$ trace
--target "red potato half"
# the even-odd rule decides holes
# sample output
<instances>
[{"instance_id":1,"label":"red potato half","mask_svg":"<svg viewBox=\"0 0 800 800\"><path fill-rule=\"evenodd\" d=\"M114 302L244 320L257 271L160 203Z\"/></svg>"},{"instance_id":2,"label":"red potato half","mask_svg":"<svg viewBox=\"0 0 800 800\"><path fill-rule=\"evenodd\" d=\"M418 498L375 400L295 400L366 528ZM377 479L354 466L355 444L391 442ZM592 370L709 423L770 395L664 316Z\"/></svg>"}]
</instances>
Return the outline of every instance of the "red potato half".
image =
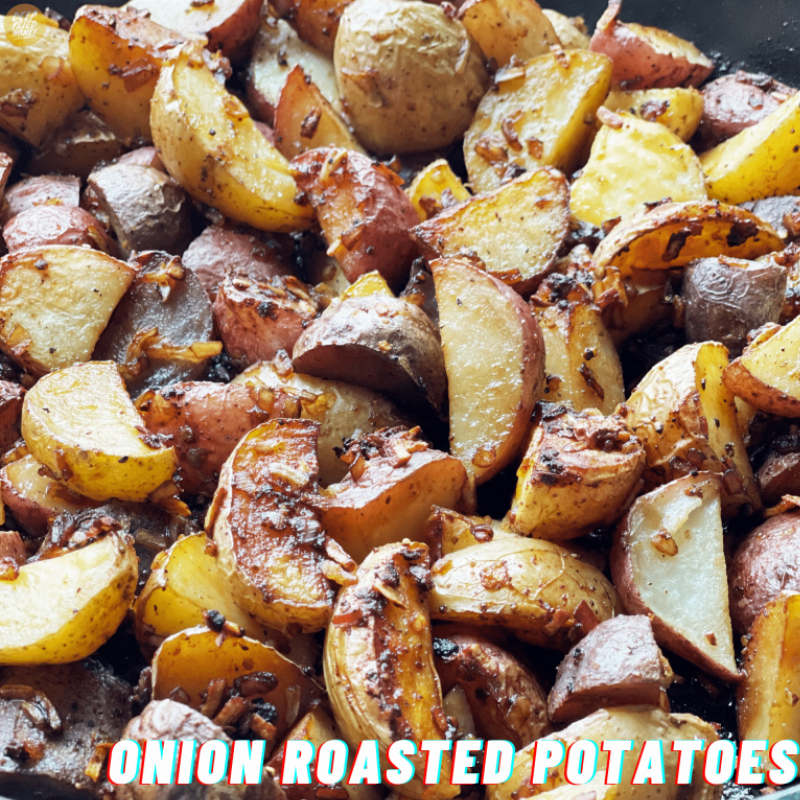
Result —
<instances>
[{"instance_id":1,"label":"red potato half","mask_svg":"<svg viewBox=\"0 0 800 800\"><path fill-rule=\"evenodd\" d=\"M544 339L530 308L514 290L465 259L436 259L431 266L436 292L449 399L451 450L464 464L469 475L479 484L485 482L511 462L522 445L534 405L544 383Z\"/></svg>"},{"instance_id":2,"label":"red potato half","mask_svg":"<svg viewBox=\"0 0 800 800\"><path fill-rule=\"evenodd\" d=\"M622 0L610 0L608 7L599 21L590 43L590 50L608 55L613 61L613 83L623 85L626 90L700 85L714 70L714 63L691 43L663 30L634 23L624 23L617 21L622 8Z\"/></svg>"},{"instance_id":3,"label":"red potato half","mask_svg":"<svg viewBox=\"0 0 800 800\"><path fill-rule=\"evenodd\" d=\"M3 229L3 238L10 254L28 248L61 245L86 246L117 256L117 247L107 234L103 227L93 215L81 208L67 205L38 205L16 215Z\"/></svg>"},{"instance_id":4,"label":"red potato half","mask_svg":"<svg viewBox=\"0 0 800 800\"><path fill-rule=\"evenodd\" d=\"M81 182L79 178L73 175L28 176L7 189L3 198L3 206L0 212L0 224L5 225L16 215L36 206L45 204L52 205L63 205L76 207L80 206L80 192Z\"/></svg>"}]
</instances>

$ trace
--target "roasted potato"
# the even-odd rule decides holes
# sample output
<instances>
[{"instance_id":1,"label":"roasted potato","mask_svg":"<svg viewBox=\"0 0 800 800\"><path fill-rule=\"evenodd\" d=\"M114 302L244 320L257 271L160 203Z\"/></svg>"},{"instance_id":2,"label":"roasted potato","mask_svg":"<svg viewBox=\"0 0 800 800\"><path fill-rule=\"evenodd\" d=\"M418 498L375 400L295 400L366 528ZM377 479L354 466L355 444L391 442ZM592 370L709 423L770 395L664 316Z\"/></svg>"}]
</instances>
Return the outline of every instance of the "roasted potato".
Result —
<instances>
[{"instance_id":1,"label":"roasted potato","mask_svg":"<svg viewBox=\"0 0 800 800\"><path fill-rule=\"evenodd\" d=\"M654 705L669 710L666 690L671 683L673 675L670 665L657 646L650 621L646 616L619 616L601 623L589 632L565 657L561 663L547 705L549 716L555 722L570 722L584 717L602 708L626 705Z\"/></svg>"},{"instance_id":2,"label":"roasted potato","mask_svg":"<svg viewBox=\"0 0 800 800\"><path fill-rule=\"evenodd\" d=\"M608 95L611 78L611 61L604 56L583 50L558 51L534 58L523 66L510 68L496 76L496 90L485 95L464 138L464 158L473 191L484 192L496 188L507 179L518 176L519 167L530 170L545 166L555 167L567 175L575 170L592 132L591 120Z\"/></svg>"},{"instance_id":3,"label":"roasted potato","mask_svg":"<svg viewBox=\"0 0 800 800\"><path fill-rule=\"evenodd\" d=\"M628 89L643 89L663 87L698 86L714 71L714 63L691 43L663 30L634 23L623 23L617 20L622 8L622 0L609 0L608 7L598 22L590 43L590 50L607 55L613 62L613 82Z\"/></svg>"},{"instance_id":4,"label":"roasted potato","mask_svg":"<svg viewBox=\"0 0 800 800\"><path fill-rule=\"evenodd\" d=\"M430 265L435 286L443 353L448 386L451 452L462 461L471 480L478 484L483 483L504 468L515 458L524 438L535 401L543 387L545 375L545 349L541 331L531 311L518 294L491 274L484 272L465 259L450 258L433 261ZM482 329L485 335L476 340L475 331Z\"/></svg>"},{"instance_id":5,"label":"roasted potato","mask_svg":"<svg viewBox=\"0 0 800 800\"><path fill-rule=\"evenodd\" d=\"M29 373L37 376L90 358L94 348L114 309L132 283L136 273L134 268L101 252L74 246L55 245L24 250L0 259L0 349ZM79 328L70 322L80 318Z\"/></svg>"},{"instance_id":6,"label":"roasted potato","mask_svg":"<svg viewBox=\"0 0 800 800\"><path fill-rule=\"evenodd\" d=\"M471 195L469 191L454 173L445 159L438 159L430 164L418 173L406 192L422 223L445 209L469 199Z\"/></svg>"},{"instance_id":7,"label":"roasted potato","mask_svg":"<svg viewBox=\"0 0 800 800\"><path fill-rule=\"evenodd\" d=\"M302 498L307 493L313 493L318 475L316 451L319 424L313 421L277 419L260 425L244 436L224 465L217 490L206 519L206 530L217 546L219 567L231 585L235 600L243 609L264 624L285 632L311 632L322 629L330 621L335 595L334 585L350 583L356 565L322 530L317 509Z\"/></svg>"},{"instance_id":8,"label":"roasted potato","mask_svg":"<svg viewBox=\"0 0 800 800\"><path fill-rule=\"evenodd\" d=\"M2 17L0 25L0 127L34 147L39 147L47 135L60 128L69 117L83 106L84 99L71 68L69 56L69 35L53 21L38 13L30 20L36 27L36 34L31 40L16 44L7 33L13 30L13 22Z\"/></svg>"},{"instance_id":9,"label":"roasted potato","mask_svg":"<svg viewBox=\"0 0 800 800\"><path fill-rule=\"evenodd\" d=\"M187 45L180 50L168 66L162 68L151 103L151 125L153 140L170 175L194 198L213 206L232 219L252 225L258 229L291 231L309 227L311 210L295 202L297 187L289 172L288 163L258 130L243 104L216 81L213 70L206 65L199 45Z\"/></svg>"},{"instance_id":10,"label":"roasted potato","mask_svg":"<svg viewBox=\"0 0 800 800\"><path fill-rule=\"evenodd\" d=\"M5 191L0 216L0 223L4 226L16 215L31 208L41 205L62 205L76 207L80 206L80 179L72 175L53 175L49 176L36 176L28 177L14 184Z\"/></svg>"},{"instance_id":11,"label":"roasted potato","mask_svg":"<svg viewBox=\"0 0 800 800\"><path fill-rule=\"evenodd\" d=\"M10 381L0 380L0 453L5 453L20 437L20 423L25 389L20 385Z\"/></svg>"},{"instance_id":12,"label":"roasted potato","mask_svg":"<svg viewBox=\"0 0 800 800\"><path fill-rule=\"evenodd\" d=\"M417 214L399 185L402 180L384 165L374 163L365 155L340 148L328 147L306 153L292 160L292 170L299 187L314 209L329 246L328 253L336 259L350 282L374 270L380 272L394 290L399 290L407 281L411 262L416 254L416 248L408 236L409 229L418 222Z\"/></svg>"},{"instance_id":13,"label":"roasted potato","mask_svg":"<svg viewBox=\"0 0 800 800\"><path fill-rule=\"evenodd\" d=\"M354 749L363 740L377 740L383 767L386 763L386 750L401 730L404 737L419 741L444 738L448 721L443 709L440 682L435 669L427 600L430 583L428 548L422 544L405 542L383 546L373 551L359 568L356 583L340 592L325 641L324 656L325 679L334 716L345 739ZM444 752L440 782L423 788L422 777L425 759L421 754L408 756L415 768L415 777L403 786L404 795L415 800L441 800L457 796L460 788L449 784L450 753Z\"/></svg>"},{"instance_id":14,"label":"roasted potato","mask_svg":"<svg viewBox=\"0 0 800 800\"><path fill-rule=\"evenodd\" d=\"M358 563L363 562L373 548L407 539L424 542L425 524L433 506L453 507L458 505L468 474L459 460L432 448L418 438L419 430L408 431L402 427L382 430L353 442L342 457L351 464L349 473L341 482L329 486L321 520L322 527Z\"/></svg>"},{"instance_id":15,"label":"roasted potato","mask_svg":"<svg viewBox=\"0 0 800 800\"><path fill-rule=\"evenodd\" d=\"M39 380L26 395L23 407L22 434L31 454L56 477L78 493L97 500L114 499L141 501L171 478L176 466L174 451L144 430L143 421L131 402L115 364L106 362L92 362L58 370Z\"/></svg>"},{"instance_id":16,"label":"roasted potato","mask_svg":"<svg viewBox=\"0 0 800 800\"><path fill-rule=\"evenodd\" d=\"M693 88L678 88L625 91L620 89L613 89L605 100L604 107L613 112L627 112L648 121L661 123L684 142L689 141L699 126L704 108L703 100L704 95Z\"/></svg>"},{"instance_id":17,"label":"roasted potato","mask_svg":"<svg viewBox=\"0 0 800 800\"><path fill-rule=\"evenodd\" d=\"M539 646L566 651L587 632L583 624L588 620L602 621L615 615L619 607L615 589L599 570L571 555L569 550L554 543L512 535L496 537L491 541L454 551L435 563L432 570L431 614L434 619L485 626L507 628L523 639ZM530 587L538 587L533 594Z\"/></svg>"},{"instance_id":18,"label":"roasted potato","mask_svg":"<svg viewBox=\"0 0 800 800\"><path fill-rule=\"evenodd\" d=\"M771 225L785 243L793 242L800 237L800 196L794 195L788 195L777 197L770 197L741 204L741 207L751 212L756 216Z\"/></svg>"},{"instance_id":19,"label":"roasted potato","mask_svg":"<svg viewBox=\"0 0 800 800\"><path fill-rule=\"evenodd\" d=\"M569 188L564 176L554 169L544 168L533 170L491 192L476 196L441 213L413 228L413 236L419 242L424 256L429 260L442 257L465 256L492 275L524 294L533 290L552 269L567 235L569 226Z\"/></svg>"},{"instance_id":20,"label":"roasted potato","mask_svg":"<svg viewBox=\"0 0 800 800\"><path fill-rule=\"evenodd\" d=\"M641 476L645 463L645 451L638 439L630 434L623 417L606 417L595 411L574 412L562 406L546 403L539 410L540 419L534 430L530 445L517 472L517 488L507 519L508 526L518 533L542 539L558 540L573 538L612 524L627 508L642 486Z\"/></svg>"},{"instance_id":21,"label":"roasted potato","mask_svg":"<svg viewBox=\"0 0 800 800\"><path fill-rule=\"evenodd\" d=\"M426 537L431 543L431 550L433 554L439 549L443 556L470 546L491 541L495 535L495 526L502 525L488 517L472 517L452 510L434 506L426 524Z\"/></svg>"},{"instance_id":22,"label":"roasted potato","mask_svg":"<svg viewBox=\"0 0 800 800\"><path fill-rule=\"evenodd\" d=\"M516 748L521 748L544 735L549 727L545 693L534 674L513 656L496 645L477 636L456 634L438 637L434 629L433 649L435 666L445 694L456 685L463 690L479 736L486 739L500 739L511 741Z\"/></svg>"},{"instance_id":23,"label":"roasted potato","mask_svg":"<svg viewBox=\"0 0 800 800\"><path fill-rule=\"evenodd\" d=\"M552 9L545 8L542 13L551 21L562 47L566 50L573 49L588 49L590 41L584 19L580 17L568 17Z\"/></svg>"},{"instance_id":24,"label":"roasted potato","mask_svg":"<svg viewBox=\"0 0 800 800\"><path fill-rule=\"evenodd\" d=\"M746 635L767 605L783 591L800 592L800 514L792 512L774 516L753 530L738 546L728 564L728 575L731 617L735 632Z\"/></svg>"},{"instance_id":25,"label":"roasted potato","mask_svg":"<svg viewBox=\"0 0 800 800\"><path fill-rule=\"evenodd\" d=\"M438 5L410 0L355 0L343 10L335 43L334 60L339 90L359 141L369 149L379 153L404 153L430 150L449 145L465 132L482 96L490 84L482 53L462 23L448 15Z\"/></svg>"},{"instance_id":26,"label":"roasted potato","mask_svg":"<svg viewBox=\"0 0 800 800\"><path fill-rule=\"evenodd\" d=\"M772 262L760 263L720 256L693 261L685 270L681 294L684 311L684 325L688 342L716 341L725 345L731 359L740 356L745 345L748 333L767 323L778 323L783 306L788 274L785 268Z\"/></svg>"},{"instance_id":27,"label":"roasted potato","mask_svg":"<svg viewBox=\"0 0 800 800\"><path fill-rule=\"evenodd\" d=\"M118 254L116 244L110 239L103 227L93 215L81 208L72 206L55 204L35 206L14 216L3 228L3 237L8 253L14 253L26 249L60 245L83 246L93 248L112 255Z\"/></svg>"},{"instance_id":28,"label":"roasted potato","mask_svg":"<svg viewBox=\"0 0 800 800\"><path fill-rule=\"evenodd\" d=\"M720 478L712 473L694 472L663 486L639 498L619 525L615 535L610 564L614 581L626 613L649 615L656 638L659 643L711 673L729 682L737 681L739 677L734 656L722 538Z\"/></svg>"},{"instance_id":29,"label":"roasted potato","mask_svg":"<svg viewBox=\"0 0 800 800\"><path fill-rule=\"evenodd\" d=\"M614 303L603 309L603 319L612 340L617 347L628 338L646 331L659 323L673 318L675 294L673 284L673 272L665 270L638 270L634 268L633 273L622 279L624 302ZM612 267L608 272L616 272L616 268Z\"/></svg>"},{"instance_id":30,"label":"roasted potato","mask_svg":"<svg viewBox=\"0 0 800 800\"><path fill-rule=\"evenodd\" d=\"M151 146L143 146L130 151L117 158L116 163L121 164L130 164L139 166L150 167L165 173L165 169L156 148Z\"/></svg>"},{"instance_id":31,"label":"roasted potato","mask_svg":"<svg viewBox=\"0 0 800 800\"><path fill-rule=\"evenodd\" d=\"M433 324L419 308L402 300L374 295L369 297L348 299L336 304L305 330L295 344L292 365L297 372L331 380L339 380L383 393L400 405L427 413L440 410L445 397L446 385L445 367L441 349Z\"/></svg>"}]
</instances>

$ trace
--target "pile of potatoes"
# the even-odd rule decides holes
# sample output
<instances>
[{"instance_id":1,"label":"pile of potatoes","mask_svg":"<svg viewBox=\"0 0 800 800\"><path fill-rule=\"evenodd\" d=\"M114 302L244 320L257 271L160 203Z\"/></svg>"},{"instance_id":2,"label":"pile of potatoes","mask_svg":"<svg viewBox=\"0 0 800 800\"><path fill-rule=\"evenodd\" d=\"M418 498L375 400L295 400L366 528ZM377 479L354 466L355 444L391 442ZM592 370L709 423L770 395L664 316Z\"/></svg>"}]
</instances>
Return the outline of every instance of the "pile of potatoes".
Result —
<instances>
[{"instance_id":1,"label":"pile of potatoes","mask_svg":"<svg viewBox=\"0 0 800 800\"><path fill-rule=\"evenodd\" d=\"M113 786L105 778L106 744L122 739L265 739L265 781L246 796L268 800L610 799L647 800L652 787L631 784L632 762L618 786L570 784L559 767L539 786L529 785L534 748L540 739L664 741L667 757L662 799L714 800L723 790L704 781L700 751L689 786L675 786L674 739L800 740L800 93L768 76L739 72L710 80L716 65L693 45L668 32L622 21L622 1L612 0L595 29L530 0L469 0L456 4L410 0L134 0L120 8L85 5L73 19L36 15L34 41L22 47L0 32L0 795L134 800L171 796L169 787ZM404 786L279 785L284 741L378 740L381 759L395 739L507 739L517 749L511 779L501 786L452 786L447 752L438 785L423 786L424 756L413 756L415 777Z\"/></svg>"}]
</instances>

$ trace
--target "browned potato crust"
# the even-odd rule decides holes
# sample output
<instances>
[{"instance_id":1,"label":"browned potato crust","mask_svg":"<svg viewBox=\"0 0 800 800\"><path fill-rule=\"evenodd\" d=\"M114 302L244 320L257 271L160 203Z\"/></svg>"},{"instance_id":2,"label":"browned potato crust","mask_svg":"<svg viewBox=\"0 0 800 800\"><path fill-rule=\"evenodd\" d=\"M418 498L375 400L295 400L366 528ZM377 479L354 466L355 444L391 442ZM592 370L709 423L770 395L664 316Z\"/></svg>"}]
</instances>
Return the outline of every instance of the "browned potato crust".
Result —
<instances>
[{"instance_id":1,"label":"browned potato crust","mask_svg":"<svg viewBox=\"0 0 800 800\"><path fill-rule=\"evenodd\" d=\"M296 25L301 38L322 52L332 55L341 15L352 0L288 0L293 12L292 17Z\"/></svg>"},{"instance_id":2,"label":"browned potato crust","mask_svg":"<svg viewBox=\"0 0 800 800\"><path fill-rule=\"evenodd\" d=\"M25 390L21 385L5 380L0 380L0 454L5 453L20 437L20 421Z\"/></svg>"},{"instance_id":3,"label":"browned potato crust","mask_svg":"<svg viewBox=\"0 0 800 800\"><path fill-rule=\"evenodd\" d=\"M619 616L601 623L587 634L565 657L559 667L554 686L548 698L548 712L553 722L570 722L588 715L601 708L624 705L645 704L669 708L666 691L672 681L672 670L657 645L648 616Z\"/></svg>"},{"instance_id":4,"label":"browned potato crust","mask_svg":"<svg viewBox=\"0 0 800 800\"><path fill-rule=\"evenodd\" d=\"M28 177L12 185L4 194L2 208L0 215L0 224L5 225L16 215L35 206L46 204L62 204L67 206L78 207L80 203L80 179L73 175L50 175Z\"/></svg>"},{"instance_id":5,"label":"browned potato crust","mask_svg":"<svg viewBox=\"0 0 800 800\"><path fill-rule=\"evenodd\" d=\"M23 249L53 245L66 245L87 246L117 256L117 246L109 237L102 226L93 215L81 208L67 205L39 205L15 215L3 228L3 237L9 254Z\"/></svg>"}]
</instances>

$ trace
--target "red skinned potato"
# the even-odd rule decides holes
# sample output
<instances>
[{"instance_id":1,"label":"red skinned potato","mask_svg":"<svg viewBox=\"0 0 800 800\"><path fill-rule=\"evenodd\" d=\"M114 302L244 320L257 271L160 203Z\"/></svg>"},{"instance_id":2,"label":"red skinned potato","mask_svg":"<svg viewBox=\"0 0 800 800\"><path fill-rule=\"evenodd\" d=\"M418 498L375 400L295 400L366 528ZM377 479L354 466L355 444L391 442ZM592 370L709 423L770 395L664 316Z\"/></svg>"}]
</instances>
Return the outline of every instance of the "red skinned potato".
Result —
<instances>
[{"instance_id":1,"label":"red skinned potato","mask_svg":"<svg viewBox=\"0 0 800 800\"><path fill-rule=\"evenodd\" d=\"M318 305L307 286L292 276L272 278L268 281L258 281L244 274L228 273L217 294L214 303L214 322L228 354L234 359L249 365L274 358L281 351L290 352L301 335L316 318L319 310Z\"/></svg>"},{"instance_id":2,"label":"red skinned potato","mask_svg":"<svg viewBox=\"0 0 800 800\"><path fill-rule=\"evenodd\" d=\"M613 61L612 81L627 90L700 85L714 70L714 63L691 43L663 30L634 23L624 23L617 21L622 8L622 0L609 0L609 6L598 22L590 43L590 50L608 55Z\"/></svg>"},{"instance_id":3,"label":"red skinned potato","mask_svg":"<svg viewBox=\"0 0 800 800\"><path fill-rule=\"evenodd\" d=\"M291 161L292 172L299 187L313 206L329 247L328 253L337 259L350 283L364 274L377 269L393 290L400 291L407 281L411 264L417 250L407 233L419 221L417 213L400 187L401 179L386 166L372 162L366 155L334 147L309 151Z\"/></svg>"},{"instance_id":4,"label":"red skinned potato","mask_svg":"<svg viewBox=\"0 0 800 800\"><path fill-rule=\"evenodd\" d=\"M54 245L67 245L86 246L117 256L117 247L107 234L104 228L93 215L81 208L67 205L38 205L14 216L3 228L3 237L9 254L27 248Z\"/></svg>"},{"instance_id":5,"label":"red skinned potato","mask_svg":"<svg viewBox=\"0 0 800 800\"><path fill-rule=\"evenodd\" d=\"M5 453L20 437L20 421L25 390L21 385L5 380L0 380L0 454Z\"/></svg>"},{"instance_id":6,"label":"red skinned potato","mask_svg":"<svg viewBox=\"0 0 800 800\"><path fill-rule=\"evenodd\" d=\"M80 179L73 175L48 175L28 177L14 184L4 194L2 211L0 215L0 224L5 225L16 215L35 206L46 204L52 205L57 204L75 207L80 206Z\"/></svg>"},{"instance_id":7,"label":"red skinned potato","mask_svg":"<svg viewBox=\"0 0 800 800\"><path fill-rule=\"evenodd\" d=\"M773 600L783 591L800 592L800 512L791 512L773 517L755 529L741 542L728 566L731 616L735 631L742 634L748 633L756 618L764 609L767 604Z\"/></svg>"},{"instance_id":8,"label":"red skinned potato","mask_svg":"<svg viewBox=\"0 0 800 800\"><path fill-rule=\"evenodd\" d=\"M146 146L131 151L120 156L116 163L121 164L130 164L139 166L150 167L165 172L165 168L156 148L152 146Z\"/></svg>"},{"instance_id":9,"label":"red skinned potato","mask_svg":"<svg viewBox=\"0 0 800 800\"><path fill-rule=\"evenodd\" d=\"M302 39L324 53L332 54L341 15L344 10L353 0L290 0L292 18Z\"/></svg>"},{"instance_id":10,"label":"red skinned potato","mask_svg":"<svg viewBox=\"0 0 800 800\"><path fill-rule=\"evenodd\" d=\"M780 503L784 495L800 495L800 454L793 443L787 442L788 448L784 451L783 442L776 440L770 450L769 455L757 472L756 477L763 502L766 507L774 506Z\"/></svg>"},{"instance_id":11,"label":"red skinned potato","mask_svg":"<svg viewBox=\"0 0 800 800\"><path fill-rule=\"evenodd\" d=\"M553 722L570 722L584 717L602 708L625 705L654 705L669 710L666 691L672 680L672 670L656 644L649 618L645 616L631 616L623 615L603 622L593 629L568 653L560 664L554 685L548 699L548 712Z\"/></svg>"}]
</instances>

